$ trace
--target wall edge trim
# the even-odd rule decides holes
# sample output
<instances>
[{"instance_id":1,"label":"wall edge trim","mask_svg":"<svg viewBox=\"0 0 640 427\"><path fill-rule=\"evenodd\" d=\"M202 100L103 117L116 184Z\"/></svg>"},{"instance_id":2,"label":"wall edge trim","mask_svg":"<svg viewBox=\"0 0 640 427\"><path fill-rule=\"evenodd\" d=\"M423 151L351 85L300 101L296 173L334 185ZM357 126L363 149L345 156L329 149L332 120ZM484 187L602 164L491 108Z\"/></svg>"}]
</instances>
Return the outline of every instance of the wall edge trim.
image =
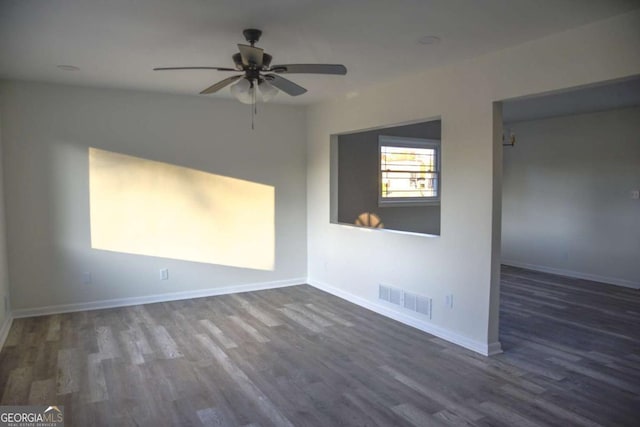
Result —
<instances>
[{"instance_id":1,"label":"wall edge trim","mask_svg":"<svg viewBox=\"0 0 640 427\"><path fill-rule=\"evenodd\" d=\"M487 347L488 351L488 356L491 356L503 353L503 352L500 341L494 341L496 342L489 343Z\"/></svg>"}]
</instances>

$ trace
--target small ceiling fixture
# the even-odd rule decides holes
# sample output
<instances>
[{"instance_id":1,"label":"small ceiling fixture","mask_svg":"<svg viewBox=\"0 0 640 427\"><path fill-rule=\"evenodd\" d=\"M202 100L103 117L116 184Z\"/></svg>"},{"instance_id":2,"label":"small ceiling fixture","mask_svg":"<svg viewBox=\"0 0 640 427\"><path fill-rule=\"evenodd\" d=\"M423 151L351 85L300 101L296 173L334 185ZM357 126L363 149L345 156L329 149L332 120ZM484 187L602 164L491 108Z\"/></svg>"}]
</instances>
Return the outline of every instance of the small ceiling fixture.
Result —
<instances>
[{"instance_id":1,"label":"small ceiling fixture","mask_svg":"<svg viewBox=\"0 0 640 427\"><path fill-rule=\"evenodd\" d=\"M432 45L437 44L441 42L441 38L437 36L431 35L427 35L418 39L418 43L422 45Z\"/></svg>"},{"instance_id":2,"label":"small ceiling fixture","mask_svg":"<svg viewBox=\"0 0 640 427\"><path fill-rule=\"evenodd\" d=\"M79 71L80 69L79 67L72 65L57 65L56 67L61 70L66 71Z\"/></svg>"},{"instance_id":3,"label":"small ceiling fixture","mask_svg":"<svg viewBox=\"0 0 640 427\"><path fill-rule=\"evenodd\" d=\"M211 94L217 92L229 85L233 84L230 88L231 94L241 102L253 105L252 114L255 113L257 101L267 102L272 99L281 91L291 96L298 96L308 91L307 90L293 82L280 76L280 74L310 74L343 75L347 73L346 66L339 64L297 64L271 65L272 56L264 52L262 48L255 47L262 34L262 30L252 29L245 29L243 34L249 45L238 44L239 53L234 54L232 58L236 68L213 67L209 66L165 67L154 68L154 71L183 70L214 70L226 72L242 72L243 74L235 75L222 80L203 90L199 94Z\"/></svg>"}]
</instances>

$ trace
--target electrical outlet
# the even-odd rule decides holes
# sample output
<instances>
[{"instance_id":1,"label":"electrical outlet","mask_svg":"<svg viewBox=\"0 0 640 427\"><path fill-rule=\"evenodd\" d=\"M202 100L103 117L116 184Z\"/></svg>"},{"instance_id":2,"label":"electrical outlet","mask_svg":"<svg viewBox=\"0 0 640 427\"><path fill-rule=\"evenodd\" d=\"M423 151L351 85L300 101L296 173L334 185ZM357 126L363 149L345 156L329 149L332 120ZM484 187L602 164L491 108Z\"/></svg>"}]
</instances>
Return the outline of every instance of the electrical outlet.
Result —
<instances>
[{"instance_id":1,"label":"electrical outlet","mask_svg":"<svg viewBox=\"0 0 640 427\"><path fill-rule=\"evenodd\" d=\"M631 198L635 200L636 200L640 199L640 190L632 190L631 193Z\"/></svg>"},{"instance_id":2,"label":"electrical outlet","mask_svg":"<svg viewBox=\"0 0 640 427\"><path fill-rule=\"evenodd\" d=\"M445 306L451 309L453 308L453 294L449 294L445 296Z\"/></svg>"},{"instance_id":3,"label":"electrical outlet","mask_svg":"<svg viewBox=\"0 0 640 427\"><path fill-rule=\"evenodd\" d=\"M85 284L91 284L92 282L92 277L91 272L83 272L82 275L82 283Z\"/></svg>"},{"instance_id":4,"label":"electrical outlet","mask_svg":"<svg viewBox=\"0 0 640 427\"><path fill-rule=\"evenodd\" d=\"M168 269L165 268L160 270L160 279L163 280L168 280L169 278L169 274Z\"/></svg>"}]
</instances>

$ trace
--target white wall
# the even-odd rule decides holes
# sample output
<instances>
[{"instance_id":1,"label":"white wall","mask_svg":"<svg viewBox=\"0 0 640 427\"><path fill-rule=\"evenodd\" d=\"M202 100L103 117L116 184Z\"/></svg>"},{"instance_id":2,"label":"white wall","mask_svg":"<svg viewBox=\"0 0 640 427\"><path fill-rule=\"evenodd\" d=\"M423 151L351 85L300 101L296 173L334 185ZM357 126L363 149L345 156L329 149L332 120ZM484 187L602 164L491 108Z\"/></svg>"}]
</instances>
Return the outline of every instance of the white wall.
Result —
<instances>
[{"instance_id":1,"label":"white wall","mask_svg":"<svg viewBox=\"0 0 640 427\"><path fill-rule=\"evenodd\" d=\"M449 67L430 71L363 91L356 97L322 104L310 110L308 136L308 214L309 274L311 283L379 310L483 353L493 352L498 348L498 309L500 246L501 181L500 110L494 112L493 101L640 74L640 14L633 13L569 31ZM433 118L442 117L442 168L441 237L424 237L381 231L364 230L330 223L330 135ZM377 302L377 286L380 282L434 297L433 318L429 320ZM448 293L454 294L454 309L445 309L443 300Z\"/></svg>"},{"instance_id":2,"label":"white wall","mask_svg":"<svg viewBox=\"0 0 640 427\"><path fill-rule=\"evenodd\" d=\"M182 96L5 81L0 87L0 96L4 151L4 168L12 307L19 310L62 305L257 284L302 283L306 279L305 202L305 111L295 107L268 104L259 108L255 132L250 129L249 107L234 101L192 96ZM267 271L126 254L91 249L89 215L88 146L269 185L275 186L275 269ZM160 268L169 268L169 281L159 281ZM82 284L82 274L91 271L93 284Z\"/></svg>"},{"instance_id":3,"label":"white wall","mask_svg":"<svg viewBox=\"0 0 640 427\"><path fill-rule=\"evenodd\" d=\"M640 200L631 199L631 190L640 189L640 107L587 114L575 115L515 123L508 125L517 136L517 146L504 150L502 254L503 263L640 288Z\"/></svg>"}]
</instances>

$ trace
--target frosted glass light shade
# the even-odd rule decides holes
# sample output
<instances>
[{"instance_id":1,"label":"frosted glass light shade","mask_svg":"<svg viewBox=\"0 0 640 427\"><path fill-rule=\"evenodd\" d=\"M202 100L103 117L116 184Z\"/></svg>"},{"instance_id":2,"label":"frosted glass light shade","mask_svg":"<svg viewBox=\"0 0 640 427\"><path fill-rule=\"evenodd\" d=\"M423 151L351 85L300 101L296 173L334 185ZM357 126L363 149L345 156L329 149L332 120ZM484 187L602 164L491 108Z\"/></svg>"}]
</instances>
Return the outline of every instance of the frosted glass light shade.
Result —
<instances>
[{"instance_id":1,"label":"frosted glass light shade","mask_svg":"<svg viewBox=\"0 0 640 427\"><path fill-rule=\"evenodd\" d=\"M249 80L242 78L238 82L234 84L230 87L230 91L233 96L241 102L247 104L251 104L254 102L254 98L253 93L255 89Z\"/></svg>"},{"instance_id":2,"label":"frosted glass light shade","mask_svg":"<svg viewBox=\"0 0 640 427\"><path fill-rule=\"evenodd\" d=\"M278 94L279 90L274 86L272 84L265 80L264 80L259 83L259 88L264 102L268 102L272 99Z\"/></svg>"}]
</instances>

